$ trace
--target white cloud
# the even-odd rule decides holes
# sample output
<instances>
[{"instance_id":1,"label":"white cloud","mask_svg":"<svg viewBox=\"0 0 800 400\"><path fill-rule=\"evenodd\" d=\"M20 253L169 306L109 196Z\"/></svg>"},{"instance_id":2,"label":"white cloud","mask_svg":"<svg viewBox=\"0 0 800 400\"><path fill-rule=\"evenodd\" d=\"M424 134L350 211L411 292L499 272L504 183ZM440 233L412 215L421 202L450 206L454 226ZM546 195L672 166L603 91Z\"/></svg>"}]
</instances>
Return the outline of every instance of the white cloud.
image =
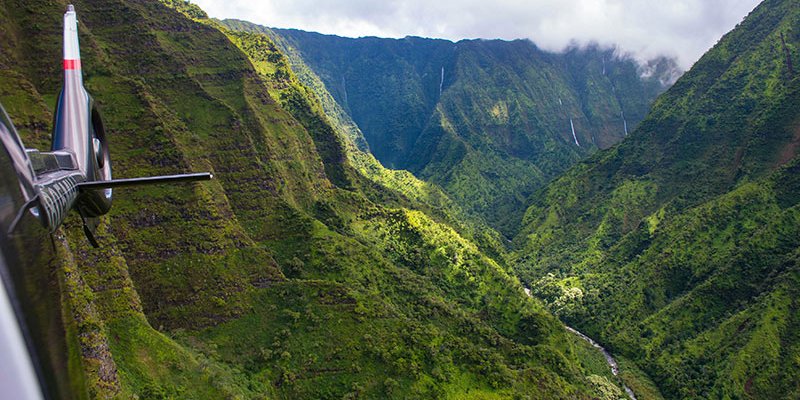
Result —
<instances>
[{"instance_id":1,"label":"white cloud","mask_svg":"<svg viewBox=\"0 0 800 400\"><path fill-rule=\"evenodd\" d=\"M528 38L544 49L559 51L572 42L585 43L594 41L604 45L614 45L643 59L661 55L675 56L686 69L758 4L760 0L454 0L405 0L399 1L355 0L193 0L213 17L242 19L272 27L293 28L352 37L364 36L401 37L412 35L458 40L465 38L498 38L505 39Z\"/></svg>"}]
</instances>

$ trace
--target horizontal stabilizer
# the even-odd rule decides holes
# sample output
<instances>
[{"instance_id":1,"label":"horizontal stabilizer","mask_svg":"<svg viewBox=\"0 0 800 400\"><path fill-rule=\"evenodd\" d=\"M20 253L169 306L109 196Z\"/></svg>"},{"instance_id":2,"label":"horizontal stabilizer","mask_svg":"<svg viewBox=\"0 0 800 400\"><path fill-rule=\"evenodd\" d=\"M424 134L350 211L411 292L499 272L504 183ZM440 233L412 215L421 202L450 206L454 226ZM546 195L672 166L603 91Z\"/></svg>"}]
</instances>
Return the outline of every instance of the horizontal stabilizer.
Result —
<instances>
[{"instance_id":1,"label":"horizontal stabilizer","mask_svg":"<svg viewBox=\"0 0 800 400\"><path fill-rule=\"evenodd\" d=\"M78 184L79 190L85 190L104 189L131 186L155 184L162 184L197 181L204 181L212 179L213 175L207 172L205 173L197 173L173 175L147 177L126 179L115 179L111 180L86 182Z\"/></svg>"}]
</instances>

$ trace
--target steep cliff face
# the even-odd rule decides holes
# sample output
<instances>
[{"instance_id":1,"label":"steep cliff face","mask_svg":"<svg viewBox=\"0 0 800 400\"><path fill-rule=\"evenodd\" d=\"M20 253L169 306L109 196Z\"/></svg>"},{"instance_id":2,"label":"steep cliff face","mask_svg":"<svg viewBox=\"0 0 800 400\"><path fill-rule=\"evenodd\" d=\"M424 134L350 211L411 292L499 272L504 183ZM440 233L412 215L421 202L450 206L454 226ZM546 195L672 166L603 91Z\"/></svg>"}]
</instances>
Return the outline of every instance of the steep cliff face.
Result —
<instances>
[{"instance_id":1,"label":"steep cliff face","mask_svg":"<svg viewBox=\"0 0 800 400\"><path fill-rule=\"evenodd\" d=\"M798 60L800 9L797 1L765 1L656 101L652 111L628 140L579 164L532 198L518 242L518 270L561 315L646 367L669 398L789 398L797 396L797 342L796 284L800 271L798 264L798 145L800 118L800 81L792 68Z\"/></svg>"},{"instance_id":2,"label":"steep cliff face","mask_svg":"<svg viewBox=\"0 0 800 400\"><path fill-rule=\"evenodd\" d=\"M62 234L64 294L76 322L65 329L79 340L74 361L85 370L89 397L192 398L340 398L348 396L415 398L529 395L550 398L591 398L596 388L591 368L583 366L559 322L523 293L520 285L506 270L503 251L471 223L457 222L458 211L444 195L409 176L388 171L363 156L352 156L350 142L322 112L319 101L293 75L284 56L267 37L236 34L220 28L197 8L182 2L97 0L76 2L86 86L103 111L117 177L175 173L188 170L212 171L217 179L201 184L116 190L114 209L98 230L102 249L88 249L75 220L68 221ZM60 85L61 15L67 5L56 1L0 1L0 100L11 114L28 146L47 148L54 101Z\"/></svg>"},{"instance_id":3,"label":"steep cliff face","mask_svg":"<svg viewBox=\"0 0 800 400\"><path fill-rule=\"evenodd\" d=\"M468 40L457 42L410 37L401 40L372 38L351 39L293 30L270 29L240 21L223 21L229 28L268 34L286 53L294 54L293 68L308 68L322 84L310 86L318 93L328 92L360 129L372 154L387 167L408 170L423 179L441 186L447 194L467 211L480 216L507 235L516 232L526 198L548 181L588 154L618 142L642 120L655 96L668 87L678 72L671 60L661 59L644 68L610 50L595 47L568 50L560 54L544 52L528 41Z\"/></svg>"}]
</instances>

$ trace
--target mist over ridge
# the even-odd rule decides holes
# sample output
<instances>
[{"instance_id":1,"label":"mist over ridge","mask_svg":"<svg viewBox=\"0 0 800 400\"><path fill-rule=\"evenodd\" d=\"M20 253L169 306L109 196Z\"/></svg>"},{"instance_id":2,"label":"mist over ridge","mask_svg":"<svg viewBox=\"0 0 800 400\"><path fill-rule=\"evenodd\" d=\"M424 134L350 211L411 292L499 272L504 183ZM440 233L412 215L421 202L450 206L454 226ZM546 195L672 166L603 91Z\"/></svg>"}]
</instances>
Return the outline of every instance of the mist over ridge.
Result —
<instances>
[{"instance_id":1,"label":"mist over ridge","mask_svg":"<svg viewBox=\"0 0 800 400\"><path fill-rule=\"evenodd\" d=\"M369 36L399 38L410 35L455 40L470 38L530 39L545 50L560 52L575 43L583 45L595 42L605 46L618 46L642 61L660 56L675 57L680 67L686 70L725 33L739 23L760 2L756 0L682 0L669 2L617 0L580 0L568 1L542 0L534 2L506 1L498 4L471 0L464 2L444 1L431 4L418 0L372 3L359 0L332 2L290 1L250 2L238 0L222 3L209 0L195 0L211 17L244 19L258 24L283 28L294 28L349 37Z\"/></svg>"}]
</instances>

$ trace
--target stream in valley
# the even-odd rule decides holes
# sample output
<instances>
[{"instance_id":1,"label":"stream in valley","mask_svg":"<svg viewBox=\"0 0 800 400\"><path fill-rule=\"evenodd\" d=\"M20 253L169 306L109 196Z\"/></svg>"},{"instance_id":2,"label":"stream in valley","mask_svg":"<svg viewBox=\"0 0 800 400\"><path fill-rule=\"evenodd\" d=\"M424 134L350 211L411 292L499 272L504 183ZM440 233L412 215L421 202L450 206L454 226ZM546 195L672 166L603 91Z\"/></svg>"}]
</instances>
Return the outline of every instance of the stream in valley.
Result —
<instances>
[{"instance_id":1,"label":"stream in valley","mask_svg":"<svg viewBox=\"0 0 800 400\"><path fill-rule=\"evenodd\" d=\"M619 371L619 367L616 361L606 349L591 338L575 329L566 325L565 326L566 330L576 335L587 342L602 353L614 376L618 376ZM633 391L622 382L622 386L625 392L631 400L637 400L637 399ZM528 287L524 288L526 294L530 297L532 293Z\"/></svg>"},{"instance_id":2,"label":"stream in valley","mask_svg":"<svg viewBox=\"0 0 800 400\"><path fill-rule=\"evenodd\" d=\"M618 377L619 369L618 365L616 361L607 350L591 338L580 332L570 327L565 325L566 330L578 336L589 343L595 348L601 351L611 369L613 375ZM622 382L622 386L627 395L633 400L638 400L632 390L623 383Z\"/></svg>"}]
</instances>

